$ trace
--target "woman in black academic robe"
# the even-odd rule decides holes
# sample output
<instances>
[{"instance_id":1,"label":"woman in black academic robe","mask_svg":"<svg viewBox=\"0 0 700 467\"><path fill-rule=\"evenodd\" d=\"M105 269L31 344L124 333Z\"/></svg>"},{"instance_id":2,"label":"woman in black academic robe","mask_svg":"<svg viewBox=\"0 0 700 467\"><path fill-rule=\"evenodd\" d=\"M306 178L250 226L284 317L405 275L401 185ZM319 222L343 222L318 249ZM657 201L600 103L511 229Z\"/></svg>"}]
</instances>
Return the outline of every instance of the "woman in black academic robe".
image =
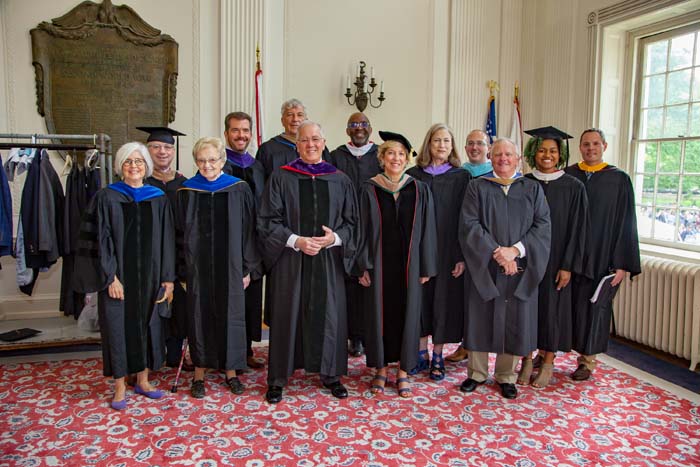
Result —
<instances>
[{"instance_id":1,"label":"woman in black academic robe","mask_svg":"<svg viewBox=\"0 0 700 467\"><path fill-rule=\"evenodd\" d=\"M573 177L566 174L561 170L568 158L568 150L564 138L569 136L552 127L528 131L533 137L528 143L524 152L525 159L534 171L526 176L539 182L545 194L551 217L551 249L546 272L539 286L537 340L541 360L539 374L531 383L533 387L542 388L548 385L552 375L554 358L557 351L570 352L572 347L572 289L570 282L572 274L585 274L584 263L586 236L588 229L588 204L584 185ZM529 384L533 367L532 358L528 354L522 361L518 384Z\"/></svg>"},{"instance_id":2,"label":"woman in black academic robe","mask_svg":"<svg viewBox=\"0 0 700 467\"><path fill-rule=\"evenodd\" d=\"M246 367L245 290L252 279L259 276L259 259L253 238L254 218L254 199L250 187L242 180L222 172L226 159L224 143L218 138L202 138L195 143L192 153L199 172L184 183L178 194L177 228L183 247L179 278L185 281L189 348L195 369L191 389L192 396L199 399L205 396L204 374L207 368L224 369L226 386L235 394L242 394L245 388L235 372Z\"/></svg>"},{"instance_id":3,"label":"woman in black academic robe","mask_svg":"<svg viewBox=\"0 0 700 467\"><path fill-rule=\"evenodd\" d=\"M421 304L424 284L437 273L436 258L437 254L434 211L431 193L426 185L404 173L411 144L403 136L388 132L379 132L385 143L380 146L378 158L384 171L363 184L360 203L362 244L356 263L360 284L369 288L370 299L365 318L367 365L377 369L370 389L375 393L383 392L387 379L388 364L398 361L397 378L398 392L401 397L410 397L411 393L407 372L416 367L420 333Z\"/></svg>"},{"instance_id":4,"label":"woman in black academic robe","mask_svg":"<svg viewBox=\"0 0 700 467\"><path fill-rule=\"evenodd\" d=\"M121 147L115 156L115 172L122 177L122 181L114 183L99 191L92 200L83 218L76 269L77 292L98 292L98 310L102 343L104 374L115 379L115 394L110 406L116 410L123 410L127 404L125 376L136 372L135 393L154 399L162 397L165 393L154 388L148 381L148 369L157 370L163 365L167 306L164 301L171 301L175 274L173 223L171 207L163 190L144 184L144 180L152 171L152 161L146 148L140 143L132 142Z\"/></svg>"},{"instance_id":5,"label":"woman in black academic robe","mask_svg":"<svg viewBox=\"0 0 700 467\"><path fill-rule=\"evenodd\" d=\"M432 335L433 353L430 362L430 379L438 381L445 378L445 368L442 350L445 343L462 342L464 310L464 282L462 275L466 269L458 238L459 214L467 185L471 179L471 175L461 167L460 160L454 146L454 138L452 130L446 124L435 124L428 131L424 140L421 151L416 160L416 166L409 169L406 173L423 182L430 188L435 207L437 260L437 276L423 286L423 301L421 319L421 332L420 347L416 372L428 369L428 336Z\"/></svg>"}]
</instances>

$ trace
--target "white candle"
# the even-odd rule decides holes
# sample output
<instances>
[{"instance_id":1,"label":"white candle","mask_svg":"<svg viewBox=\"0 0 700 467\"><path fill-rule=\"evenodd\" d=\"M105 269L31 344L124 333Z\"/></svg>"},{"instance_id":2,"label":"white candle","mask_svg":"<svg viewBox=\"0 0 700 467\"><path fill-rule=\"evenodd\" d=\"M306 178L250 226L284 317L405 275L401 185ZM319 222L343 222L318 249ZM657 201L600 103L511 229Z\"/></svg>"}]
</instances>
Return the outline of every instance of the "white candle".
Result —
<instances>
[{"instance_id":1,"label":"white candle","mask_svg":"<svg viewBox=\"0 0 700 467\"><path fill-rule=\"evenodd\" d=\"M347 77L347 84L346 88L349 89L350 89L351 85L351 79L349 75Z\"/></svg>"},{"instance_id":2,"label":"white candle","mask_svg":"<svg viewBox=\"0 0 700 467\"><path fill-rule=\"evenodd\" d=\"M371 78L374 78L375 76L374 71L374 67L371 67Z\"/></svg>"},{"instance_id":3,"label":"white candle","mask_svg":"<svg viewBox=\"0 0 700 467\"><path fill-rule=\"evenodd\" d=\"M384 92L384 83L382 79L380 86L380 92Z\"/></svg>"}]
</instances>

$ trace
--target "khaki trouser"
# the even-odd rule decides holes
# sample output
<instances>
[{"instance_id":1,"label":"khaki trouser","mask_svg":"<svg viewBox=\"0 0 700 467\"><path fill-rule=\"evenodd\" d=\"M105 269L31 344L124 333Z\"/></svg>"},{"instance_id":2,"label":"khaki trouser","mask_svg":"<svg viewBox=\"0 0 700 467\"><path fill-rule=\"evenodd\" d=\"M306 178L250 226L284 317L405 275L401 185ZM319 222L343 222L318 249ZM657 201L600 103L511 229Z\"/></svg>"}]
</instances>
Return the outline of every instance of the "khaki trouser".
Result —
<instances>
[{"instance_id":1,"label":"khaki trouser","mask_svg":"<svg viewBox=\"0 0 700 467\"><path fill-rule=\"evenodd\" d=\"M515 384L517 377L515 370L518 363L519 357L509 354L497 354L494 373L494 378L497 383L506 383ZM479 382L484 382L488 377L488 352L481 352L469 351L468 370L468 377Z\"/></svg>"},{"instance_id":2,"label":"khaki trouser","mask_svg":"<svg viewBox=\"0 0 700 467\"><path fill-rule=\"evenodd\" d=\"M591 372L595 369L596 365L596 359L597 355L585 355L581 354L578 358L577 361L579 365L582 364L586 366Z\"/></svg>"}]
</instances>

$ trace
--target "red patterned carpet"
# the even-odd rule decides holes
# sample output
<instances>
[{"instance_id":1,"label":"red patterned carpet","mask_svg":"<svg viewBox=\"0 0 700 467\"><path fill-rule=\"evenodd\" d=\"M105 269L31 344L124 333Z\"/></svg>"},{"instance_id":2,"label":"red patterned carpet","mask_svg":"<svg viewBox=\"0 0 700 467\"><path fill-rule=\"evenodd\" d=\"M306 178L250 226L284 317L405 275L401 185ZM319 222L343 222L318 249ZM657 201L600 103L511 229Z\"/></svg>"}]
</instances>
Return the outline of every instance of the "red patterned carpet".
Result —
<instances>
[{"instance_id":1,"label":"red patterned carpet","mask_svg":"<svg viewBox=\"0 0 700 467\"><path fill-rule=\"evenodd\" d=\"M41 466L169 466L176 465L297 466L341 465L346 466L565 466L700 466L700 406L602 364L591 381L576 383L566 376L576 366L573 356L558 358L553 384L545 389L521 388L516 401L503 400L496 384L485 384L469 395L460 393L456 387L466 376L466 364L449 365L446 381L432 383L425 374L412 378L414 397L408 401L398 397L395 384L388 385L384 395L372 395L368 390L371 374L360 357L351 360L350 376L345 379L351 397L340 402L319 386L318 377L295 373L280 404L272 406L264 402L265 371L248 372L241 376L248 390L240 397L224 390L222 376L212 373L207 376L207 398L198 401L189 396L189 376L177 392L155 402L129 392L128 409L120 413L109 408L110 388L102 376L101 359L62 362L0 365L0 465ZM159 388L169 389L175 372L170 370L152 374ZM258 347L260 358L267 349Z\"/></svg>"}]
</instances>

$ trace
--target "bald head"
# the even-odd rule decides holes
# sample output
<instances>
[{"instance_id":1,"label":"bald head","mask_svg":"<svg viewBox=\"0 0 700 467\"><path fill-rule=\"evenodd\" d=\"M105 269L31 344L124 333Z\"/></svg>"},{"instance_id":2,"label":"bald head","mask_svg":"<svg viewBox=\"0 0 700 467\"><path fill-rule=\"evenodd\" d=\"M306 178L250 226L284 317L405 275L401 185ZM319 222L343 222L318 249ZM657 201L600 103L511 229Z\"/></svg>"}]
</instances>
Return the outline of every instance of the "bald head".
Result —
<instances>
[{"instance_id":1,"label":"bald head","mask_svg":"<svg viewBox=\"0 0 700 467\"><path fill-rule=\"evenodd\" d=\"M356 112L351 115L348 120L346 130L346 134L349 136L352 143L355 147L360 147L365 145L369 140L372 130L369 120L366 115L360 112Z\"/></svg>"}]
</instances>

